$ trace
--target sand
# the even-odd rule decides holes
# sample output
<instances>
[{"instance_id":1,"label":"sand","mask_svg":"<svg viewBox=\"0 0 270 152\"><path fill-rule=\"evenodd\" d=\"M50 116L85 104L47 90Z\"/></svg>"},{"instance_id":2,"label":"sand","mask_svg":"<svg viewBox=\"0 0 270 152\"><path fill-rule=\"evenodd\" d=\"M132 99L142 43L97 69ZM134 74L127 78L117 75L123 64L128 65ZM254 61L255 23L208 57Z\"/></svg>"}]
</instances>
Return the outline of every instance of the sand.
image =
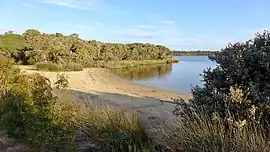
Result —
<instances>
[{"instance_id":1,"label":"sand","mask_svg":"<svg viewBox=\"0 0 270 152\"><path fill-rule=\"evenodd\" d=\"M119 106L130 111L135 111L139 113L142 120L147 122L150 121L155 120L155 122L163 123L164 122L172 117L172 111L174 108L173 100L180 97L186 99L190 98L191 96L169 91L159 89L152 87L145 86L134 84L126 80L124 80L114 75L105 69L97 68L84 69L83 71L75 72L45 72L37 71L30 67L26 66L20 66L21 70L28 73L32 73L36 72L46 77L50 80L52 84L57 80L57 75L64 73L68 78L69 83L68 92L75 96L76 100L80 102L92 102L100 104ZM71 98L67 95L61 96L65 98Z\"/></svg>"}]
</instances>

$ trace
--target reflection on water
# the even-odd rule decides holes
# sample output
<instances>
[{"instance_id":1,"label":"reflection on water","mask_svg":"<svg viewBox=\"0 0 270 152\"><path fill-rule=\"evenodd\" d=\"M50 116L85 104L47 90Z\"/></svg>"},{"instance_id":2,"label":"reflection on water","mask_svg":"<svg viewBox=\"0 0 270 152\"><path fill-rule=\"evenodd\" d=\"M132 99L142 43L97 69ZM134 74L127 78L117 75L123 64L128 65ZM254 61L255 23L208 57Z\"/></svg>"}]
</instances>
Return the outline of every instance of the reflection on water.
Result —
<instances>
[{"instance_id":1,"label":"reflection on water","mask_svg":"<svg viewBox=\"0 0 270 152\"><path fill-rule=\"evenodd\" d=\"M178 56L180 57L174 57L180 60L180 63L161 65L149 66L145 66L134 68L119 70L114 71L114 73L123 78L125 78L137 84L156 87L162 89L164 89L187 94L190 93L191 87L197 85L201 86L204 84L201 82L202 78L200 75L205 68L209 67L213 67L217 66L215 62L209 60L207 56Z\"/></svg>"},{"instance_id":2,"label":"reflection on water","mask_svg":"<svg viewBox=\"0 0 270 152\"><path fill-rule=\"evenodd\" d=\"M122 69L117 69L111 71L118 76L131 80L143 80L152 79L155 77L162 77L171 72L172 70L172 64L163 64L159 65L150 65L150 66L145 65L137 67Z\"/></svg>"}]
</instances>

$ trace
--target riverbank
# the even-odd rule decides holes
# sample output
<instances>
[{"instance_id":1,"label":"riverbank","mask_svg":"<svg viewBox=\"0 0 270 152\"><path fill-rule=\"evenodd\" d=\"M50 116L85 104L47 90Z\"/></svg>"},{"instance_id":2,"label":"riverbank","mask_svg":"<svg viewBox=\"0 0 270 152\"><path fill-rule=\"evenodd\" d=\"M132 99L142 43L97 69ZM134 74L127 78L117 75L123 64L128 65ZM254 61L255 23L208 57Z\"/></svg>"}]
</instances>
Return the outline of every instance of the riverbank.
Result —
<instances>
[{"instance_id":1,"label":"riverbank","mask_svg":"<svg viewBox=\"0 0 270 152\"><path fill-rule=\"evenodd\" d=\"M156 60L130 60L112 61L95 61L92 63L88 65L86 65L86 67L91 68L104 68L113 69L130 68L139 66L148 65L166 64L171 63L178 63L179 61L178 59L170 58L172 59Z\"/></svg>"},{"instance_id":2,"label":"riverbank","mask_svg":"<svg viewBox=\"0 0 270 152\"><path fill-rule=\"evenodd\" d=\"M106 93L117 94L128 95L138 97L148 97L168 101L172 101L172 98L176 98L180 97L188 100L189 95L186 95L175 92L159 89L152 87L145 86L134 84L128 81L129 80L124 80L116 76L106 69L98 68L87 68L82 71L74 72L51 72L37 71L34 67L28 66L19 66L19 68L28 73L35 73L33 72L39 73L44 76L48 78L51 82L55 82L58 74L64 73L68 78L69 84L69 89L85 92L102 92Z\"/></svg>"}]
</instances>

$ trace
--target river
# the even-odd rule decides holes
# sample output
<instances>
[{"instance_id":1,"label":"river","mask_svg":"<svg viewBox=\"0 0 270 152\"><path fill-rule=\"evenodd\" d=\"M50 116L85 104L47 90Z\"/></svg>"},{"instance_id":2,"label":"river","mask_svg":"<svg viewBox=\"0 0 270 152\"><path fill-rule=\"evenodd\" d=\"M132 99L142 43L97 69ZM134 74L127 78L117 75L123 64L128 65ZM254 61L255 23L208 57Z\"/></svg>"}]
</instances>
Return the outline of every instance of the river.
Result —
<instances>
[{"instance_id":1,"label":"river","mask_svg":"<svg viewBox=\"0 0 270 152\"><path fill-rule=\"evenodd\" d=\"M156 87L157 88L169 90L185 94L189 94L192 87L196 85L203 86L201 75L203 70L209 67L213 68L217 64L214 62L209 60L207 56L177 56L176 58L181 61L179 63L160 65L147 66L143 66L134 68L118 70L114 71L115 74L123 78L131 81L136 84Z\"/></svg>"}]
</instances>

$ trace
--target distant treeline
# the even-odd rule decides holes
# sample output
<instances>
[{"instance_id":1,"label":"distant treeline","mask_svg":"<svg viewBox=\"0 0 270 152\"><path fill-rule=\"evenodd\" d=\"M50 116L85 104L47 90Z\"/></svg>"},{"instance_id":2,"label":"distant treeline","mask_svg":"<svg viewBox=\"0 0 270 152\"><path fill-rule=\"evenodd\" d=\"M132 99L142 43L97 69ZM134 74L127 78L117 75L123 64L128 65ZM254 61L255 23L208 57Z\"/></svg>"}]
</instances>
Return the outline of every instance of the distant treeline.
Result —
<instances>
[{"instance_id":1,"label":"distant treeline","mask_svg":"<svg viewBox=\"0 0 270 152\"><path fill-rule=\"evenodd\" d=\"M207 51L199 50L197 51L173 51L173 55L176 56L206 56L213 55L219 51Z\"/></svg>"},{"instance_id":2,"label":"distant treeline","mask_svg":"<svg viewBox=\"0 0 270 152\"><path fill-rule=\"evenodd\" d=\"M41 33L40 31L34 29L30 29L25 31L22 35L15 34L11 31L4 34L0 36L0 54L14 59L17 63L24 64L34 64L38 62L51 62L59 64L70 62L78 63L85 66L90 65L94 62L99 61L109 61L132 60L163 60L168 59L172 57L172 53L169 48L164 46L160 45L137 43L126 44L114 43L105 43L94 40L84 40L80 39L78 35L74 34L66 36L60 33L52 34Z\"/></svg>"}]
</instances>

